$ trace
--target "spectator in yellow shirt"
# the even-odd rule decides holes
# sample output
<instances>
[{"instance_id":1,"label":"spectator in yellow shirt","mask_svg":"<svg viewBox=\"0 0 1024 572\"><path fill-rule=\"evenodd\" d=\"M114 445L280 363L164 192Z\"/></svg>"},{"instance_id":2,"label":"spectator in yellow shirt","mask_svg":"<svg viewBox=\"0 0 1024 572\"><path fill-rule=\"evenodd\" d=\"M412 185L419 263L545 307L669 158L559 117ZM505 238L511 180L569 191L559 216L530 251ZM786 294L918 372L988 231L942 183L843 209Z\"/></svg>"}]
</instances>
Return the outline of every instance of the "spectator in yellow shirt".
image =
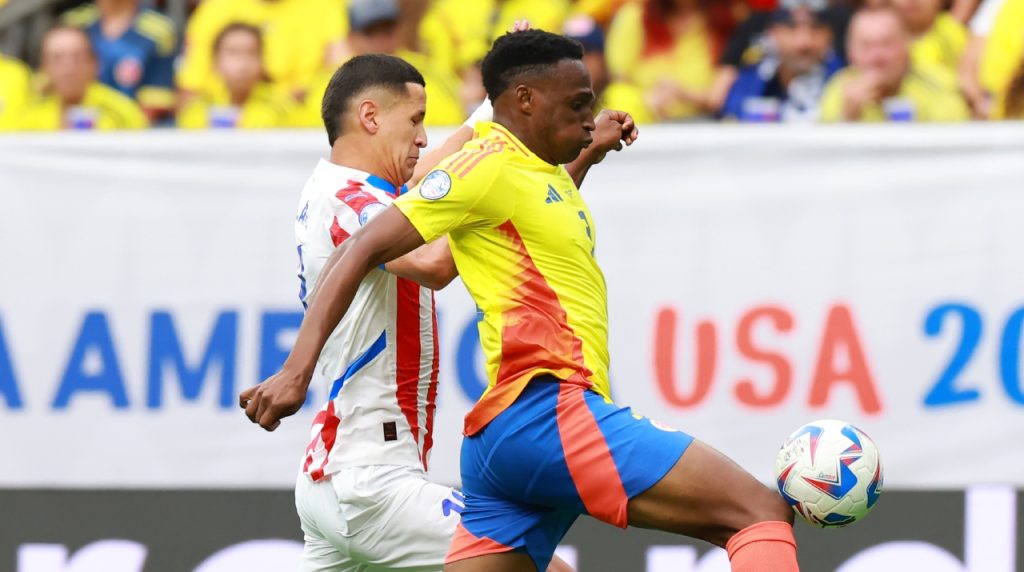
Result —
<instances>
[{"instance_id":1,"label":"spectator in yellow shirt","mask_svg":"<svg viewBox=\"0 0 1024 572\"><path fill-rule=\"evenodd\" d=\"M821 104L821 117L823 121L922 121L927 122L968 120L968 109L958 90L954 76L940 68L919 67L911 63L909 52L909 38L898 13L890 8L860 9L850 23L847 52L851 63L850 67L836 74L826 87Z\"/></svg>"},{"instance_id":2,"label":"spectator in yellow shirt","mask_svg":"<svg viewBox=\"0 0 1024 572\"><path fill-rule=\"evenodd\" d=\"M430 126L459 125L468 115L459 100L459 78L448 69L434 65L430 58L422 54L400 49L400 38L398 26L400 14L396 0L351 0L348 10L349 23L351 30L347 43L348 51L352 56L372 53L394 54L412 64L425 77L428 106L424 124ZM322 70L313 81L300 110L294 120L296 126L311 127L321 125L320 108L324 91L335 70L334 66Z\"/></svg>"},{"instance_id":3,"label":"spectator in yellow shirt","mask_svg":"<svg viewBox=\"0 0 1024 572\"><path fill-rule=\"evenodd\" d=\"M615 14L628 0L577 0L573 8L575 14L589 17L595 21L598 25L603 27L609 25Z\"/></svg>"},{"instance_id":4,"label":"spectator in yellow shirt","mask_svg":"<svg viewBox=\"0 0 1024 572\"><path fill-rule=\"evenodd\" d=\"M81 29L64 26L58 26L47 32L42 39L41 54L41 70L46 82L46 89L43 95L29 103L18 124L19 128L31 130L87 129L107 130L112 129L140 129L148 126L148 121L140 108L134 101L117 91L97 81L97 61L88 37Z\"/></svg>"},{"instance_id":5,"label":"spectator in yellow shirt","mask_svg":"<svg viewBox=\"0 0 1024 572\"><path fill-rule=\"evenodd\" d=\"M0 130L6 130L14 128L17 122L29 96L30 88L31 73L27 66L16 60L0 54Z\"/></svg>"},{"instance_id":6,"label":"spectator in yellow shirt","mask_svg":"<svg viewBox=\"0 0 1024 572\"><path fill-rule=\"evenodd\" d=\"M212 86L199 96L186 103L178 114L178 127L190 129L221 128L244 128L249 129L283 127L288 126L293 112L291 99L287 94L264 81L262 39L259 29L247 24L236 23L228 26L218 35L213 48L213 60L216 74Z\"/></svg>"},{"instance_id":7,"label":"spectator in yellow shirt","mask_svg":"<svg viewBox=\"0 0 1024 572\"><path fill-rule=\"evenodd\" d=\"M214 81L212 54L215 40L224 28L233 23L246 23L260 29L263 36L265 69L270 80L286 89L300 91L316 73L327 64L336 65L344 58L343 42L347 29L343 0L203 0L192 16L186 29L184 52L177 78L178 87L186 92L199 93L209 88Z\"/></svg>"},{"instance_id":8,"label":"spectator in yellow shirt","mask_svg":"<svg viewBox=\"0 0 1024 572\"><path fill-rule=\"evenodd\" d=\"M714 74L712 36L698 0L646 0L626 4L617 13L608 32L606 55L612 83L605 92L605 103L612 109L628 109L638 123L687 119L707 114L710 110L709 92Z\"/></svg>"},{"instance_id":9,"label":"spectator in yellow shirt","mask_svg":"<svg viewBox=\"0 0 1024 572\"><path fill-rule=\"evenodd\" d=\"M943 10L943 0L892 0L893 6L899 13L911 37L910 56L912 65L920 67L941 67L954 75L957 71L967 43L967 31L964 25L947 11Z\"/></svg>"},{"instance_id":10,"label":"spectator in yellow shirt","mask_svg":"<svg viewBox=\"0 0 1024 572\"><path fill-rule=\"evenodd\" d=\"M969 24L971 36L960 68L960 82L976 118L983 119L999 115L999 104L1005 99L1007 92L1024 55L1024 0L983 0Z\"/></svg>"},{"instance_id":11,"label":"spectator in yellow shirt","mask_svg":"<svg viewBox=\"0 0 1024 572\"><path fill-rule=\"evenodd\" d=\"M569 13L570 5L569 0L435 0L419 26L420 42L420 51L430 57L435 66L447 68L449 72L460 74L480 61L487 52L495 39L510 30L517 20L529 20L532 28L558 33Z\"/></svg>"}]
</instances>

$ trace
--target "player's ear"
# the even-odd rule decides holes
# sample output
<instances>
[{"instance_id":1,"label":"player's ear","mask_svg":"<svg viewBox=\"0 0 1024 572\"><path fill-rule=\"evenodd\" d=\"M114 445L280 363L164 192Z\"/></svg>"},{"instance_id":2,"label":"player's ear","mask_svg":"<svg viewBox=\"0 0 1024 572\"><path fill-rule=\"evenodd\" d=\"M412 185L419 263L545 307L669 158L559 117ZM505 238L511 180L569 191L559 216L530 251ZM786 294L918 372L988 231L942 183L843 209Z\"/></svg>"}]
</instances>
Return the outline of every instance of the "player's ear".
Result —
<instances>
[{"instance_id":1,"label":"player's ear","mask_svg":"<svg viewBox=\"0 0 1024 572\"><path fill-rule=\"evenodd\" d=\"M514 91L517 103L521 111L526 115L530 115L533 113L535 103L533 97L533 90L528 86L521 84L516 86Z\"/></svg>"},{"instance_id":2,"label":"player's ear","mask_svg":"<svg viewBox=\"0 0 1024 572\"><path fill-rule=\"evenodd\" d=\"M371 99L364 99L359 104L357 108L357 117L363 129L371 134L376 134L379 128L378 118L380 109L376 102Z\"/></svg>"}]
</instances>

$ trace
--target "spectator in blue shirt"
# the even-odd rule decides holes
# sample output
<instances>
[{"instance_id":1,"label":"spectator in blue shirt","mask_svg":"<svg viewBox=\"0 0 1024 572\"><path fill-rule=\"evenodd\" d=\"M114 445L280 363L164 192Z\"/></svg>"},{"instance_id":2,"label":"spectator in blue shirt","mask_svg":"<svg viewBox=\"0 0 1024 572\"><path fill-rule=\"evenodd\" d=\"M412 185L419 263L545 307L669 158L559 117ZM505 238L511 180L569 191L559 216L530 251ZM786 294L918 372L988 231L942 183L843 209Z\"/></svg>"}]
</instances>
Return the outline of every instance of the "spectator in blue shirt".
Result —
<instances>
[{"instance_id":1,"label":"spectator in blue shirt","mask_svg":"<svg viewBox=\"0 0 1024 572\"><path fill-rule=\"evenodd\" d=\"M94 4L88 4L70 11L63 16L64 23L84 30L89 36L98 59L99 81L136 100L152 120L167 116L175 106L173 61L177 51L177 35L172 21L158 12L140 7L140 0L96 0Z\"/></svg>"},{"instance_id":2,"label":"spectator in blue shirt","mask_svg":"<svg viewBox=\"0 0 1024 572\"><path fill-rule=\"evenodd\" d=\"M737 79L728 93L721 114L724 118L745 121L813 121L817 118L818 103L827 81L843 64L832 48L832 33L825 16L824 0L783 0L767 32L767 42L760 61L741 68Z\"/></svg>"}]
</instances>

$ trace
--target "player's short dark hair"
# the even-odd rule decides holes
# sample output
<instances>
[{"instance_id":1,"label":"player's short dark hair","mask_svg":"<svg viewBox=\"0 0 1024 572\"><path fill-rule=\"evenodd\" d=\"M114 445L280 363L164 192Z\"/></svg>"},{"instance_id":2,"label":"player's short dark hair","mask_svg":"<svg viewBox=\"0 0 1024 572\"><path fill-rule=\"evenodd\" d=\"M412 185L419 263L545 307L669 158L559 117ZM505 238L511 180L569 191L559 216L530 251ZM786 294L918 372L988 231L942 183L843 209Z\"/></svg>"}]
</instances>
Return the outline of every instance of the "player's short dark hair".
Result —
<instances>
[{"instance_id":1,"label":"player's short dark hair","mask_svg":"<svg viewBox=\"0 0 1024 572\"><path fill-rule=\"evenodd\" d=\"M333 75L324 93L321 109L321 114L331 146L342 132L343 126L342 116L348 111L353 99L366 90L372 88L383 88L396 95L408 95L407 83L414 83L425 87L426 83L420 72L413 66L399 57L383 54L368 54L354 57L339 68Z\"/></svg>"},{"instance_id":2,"label":"player's short dark hair","mask_svg":"<svg viewBox=\"0 0 1024 572\"><path fill-rule=\"evenodd\" d=\"M498 38L482 62L482 74L484 86L489 98L493 103L515 80L523 75L542 72L564 60L582 60L584 52L582 45L575 40L541 30L530 30L521 32L510 32Z\"/></svg>"},{"instance_id":3,"label":"player's short dark hair","mask_svg":"<svg viewBox=\"0 0 1024 572\"><path fill-rule=\"evenodd\" d=\"M232 22L223 28L217 35L213 44L212 53L216 54L219 50L225 38L231 34L238 32L242 32L247 33L255 37L262 53L263 47L263 36L261 30L257 27L250 24L239 22Z\"/></svg>"}]
</instances>

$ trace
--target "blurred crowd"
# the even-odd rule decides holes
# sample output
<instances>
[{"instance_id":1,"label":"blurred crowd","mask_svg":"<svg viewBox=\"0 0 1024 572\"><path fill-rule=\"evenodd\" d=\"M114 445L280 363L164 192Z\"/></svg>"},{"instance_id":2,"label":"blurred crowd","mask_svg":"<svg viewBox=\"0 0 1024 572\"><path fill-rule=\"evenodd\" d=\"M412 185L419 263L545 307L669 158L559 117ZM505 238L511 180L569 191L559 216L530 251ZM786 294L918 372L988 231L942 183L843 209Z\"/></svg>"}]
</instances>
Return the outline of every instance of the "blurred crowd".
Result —
<instances>
[{"instance_id":1,"label":"blurred crowd","mask_svg":"<svg viewBox=\"0 0 1024 572\"><path fill-rule=\"evenodd\" d=\"M478 67L491 42L519 19L528 19L533 27L562 33L581 42L601 107L629 110L640 123L698 121L783 122L959 121L1024 118L1024 0L202 0L195 3L184 31L178 31L157 2L144 0L98 0L71 8L42 36L37 69L0 53L0 130L119 129L172 126L188 129L306 127L320 126L320 100L333 70L353 55L376 52L400 55L418 68L427 80L428 125L459 125L485 96Z\"/></svg>"}]
</instances>

